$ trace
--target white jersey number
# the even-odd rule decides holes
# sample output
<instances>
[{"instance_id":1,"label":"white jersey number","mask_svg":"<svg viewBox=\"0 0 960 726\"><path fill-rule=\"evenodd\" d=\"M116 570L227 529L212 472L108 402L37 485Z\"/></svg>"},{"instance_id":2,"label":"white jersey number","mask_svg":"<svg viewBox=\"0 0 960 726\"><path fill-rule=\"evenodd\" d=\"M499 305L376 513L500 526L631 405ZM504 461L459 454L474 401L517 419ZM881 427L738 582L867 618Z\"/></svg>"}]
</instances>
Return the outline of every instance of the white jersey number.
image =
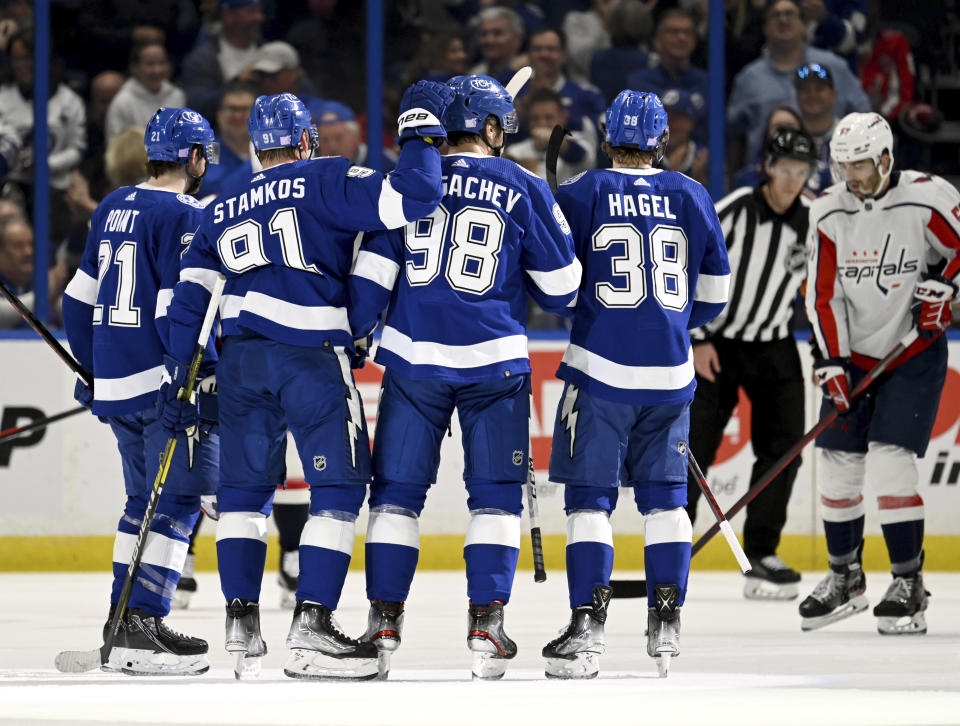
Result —
<instances>
[{"instance_id":1,"label":"white jersey number","mask_svg":"<svg viewBox=\"0 0 960 726\"><path fill-rule=\"evenodd\" d=\"M114 253L109 241L103 240L98 247L98 273L97 288L98 292L112 261L118 268L115 301L109 308L107 322L110 325L126 327L140 327L140 308L133 305L136 282L136 267L137 245L132 241L123 241ZM101 324L103 319L103 305L94 305L93 324Z\"/></svg>"},{"instance_id":2,"label":"white jersey number","mask_svg":"<svg viewBox=\"0 0 960 726\"><path fill-rule=\"evenodd\" d=\"M229 270L239 274L258 267L270 264L270 260L266 257L263 244L263 228L258 222L249 219L225 229L218 239L217 246L222 261ZM296 209L292 207L276 210L268 225L269 231L279 237L283 262L286 267L323 275L316 266L305 261Z\"/></svg>"},{"instance_id":3,"label":"white jersey number","mask_svg":"<svg viewBox=\"0 0 960 726\"><path fill-rule=\"evenodd\" d=\"M611 258L613 274L619 278L618 285L608 282L597 283L595 287L596 296L604 306L614 308L635 308L648 296L645 272L646 259L643 235L633 224L611 224L600 227L592 237L592 249L600 253L615 244L623 244L623 254ZM665 309L680 311L686 307L689 299L687 273L688 239L680 227L657 225L649 235L650 256L652 260L653 293L656 300Z\"/></svg>"},{"instance_id":4,"label":"white jersey number","mask_svg":"<svg viewBox=\"0 0 960 726\"><path fill-rule=\"evenodd\" d=\"M495 210L468 206L455 214L451 223L448 211L441 204L431 215L407 224L405 230L405 246L411 253L422 256L422 261L407 261L405 266L408 281L411 286L425 285L433 281L439 274L443 253L443 245L449 226L451 246L444 276L453 289L481 295L493 288L505 227L502 217Z\"/></svg>"}]
</instances>

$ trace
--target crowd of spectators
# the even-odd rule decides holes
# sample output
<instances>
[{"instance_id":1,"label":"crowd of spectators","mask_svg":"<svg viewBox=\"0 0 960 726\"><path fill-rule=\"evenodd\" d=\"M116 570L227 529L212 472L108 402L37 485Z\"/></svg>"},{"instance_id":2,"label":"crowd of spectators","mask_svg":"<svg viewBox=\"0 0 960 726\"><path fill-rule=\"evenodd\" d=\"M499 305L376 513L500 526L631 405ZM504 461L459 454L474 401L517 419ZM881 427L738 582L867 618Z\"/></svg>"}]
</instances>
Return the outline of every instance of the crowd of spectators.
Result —
<instances>
[{"instance_id":1,"label":"crowd of spectators","mask_svg":"<svg viewBox=\"0 0 960 726\"><path fill-rule=\"evenodd\" d=\"M364 2L330 0L51 0L52 45L48 120L51 215L50 300L56 300L83 247L90 213L108 190L144 179L143 128L157 107L188 105L211 119L221 146L221 165L211 167L199 195L216 195L229 177L252 169L246 118L257 95L293 91L307 103L318 126L321 154L345 156L364 165L371 143L383 146L386 170L395 158L394 129L397 103L406 85L419 79L442 80L465 72L486 73L505 83L519 67L530 64L535 73L517 103L522 129L505 147L505 154L535 173L543 174L546 143L554 123L564 123L571 131L560 151L559 179L608 163L600 149L604 108L623 87L658 92L668 110L672 134L663 165L705 182L709 160L707 138L710 92L707 68L707 0L407 0L385 3L384 100L382 109L365 109ZM911 162L930 161L929 148L917 143L911 124L928 136L943 116L918 101L917 61L926 68L957 67L939 33L949 24L955 0L929 0L921 18L892 0L725 0L725 50L726 167L729 185L756 184L761 179L760 148L776 127L806 128L817 142L821 166L808 187L813 195L829 184L829 139L838 118L850 111L877 110L890 120ZM32 281L33 115L32 3L27 0L0 1L0 278L27 296ZM365 138L368 113L383 115L384 138ZM0 312L0 328L17 323Z\"/></svg>"}]
</instances>

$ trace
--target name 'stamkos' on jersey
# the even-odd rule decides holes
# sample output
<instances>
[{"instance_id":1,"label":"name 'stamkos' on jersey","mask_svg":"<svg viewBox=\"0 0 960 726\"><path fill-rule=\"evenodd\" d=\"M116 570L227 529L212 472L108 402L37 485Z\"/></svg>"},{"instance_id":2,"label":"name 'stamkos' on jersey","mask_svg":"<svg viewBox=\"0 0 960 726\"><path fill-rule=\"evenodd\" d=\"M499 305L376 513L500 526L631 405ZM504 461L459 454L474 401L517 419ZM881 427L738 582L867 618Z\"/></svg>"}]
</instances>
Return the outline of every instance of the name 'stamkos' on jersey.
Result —
<instances>
[{"instance_id":1,"label":"name 'stamkos' on jersey","mask_svg":"<svg viewBox=\"0 0 960 726\"><path fill-rule=\"evenodd\" d=\"M146 184L116 190L107 196L95 210L81 264L64 293L63 306L64 322L71 348L80 363L95 374L93 412L98 415L123 415L152 407L159 384L167 331L167 308L179 275L181 254L185 251L202 216L202 205L191 197ZM212 349L207 360L210 365L217 359Z\"/></svg>"},{"instance_id":2,"label":"name 'stamkos' on jersey","mask_svg":"<svg viewBox=\"0 0 960 726\"><path fill-rule=\"evenodd\" d=\"M526 334L527 294L549 313L566 314L580 283L580 272L567 222L544 181L509 160L464 152L442 158L444 197L436 210L396 231L365 236L350 282L350 321L358 336L374 330L384 308L388 308L376 360L410 378L436 378L454 381L477 381L530 372Z\"/></svg>"},{"instance_id":3,"label":"name 'stamkos' on jersey","mask_svg":"<svg viewBox=\"0 0 960 726\"><path fill-rule=\"evenodd\" d=\"M235 335L247 330L281 342L305 346L353 346L353 338L347 314L346 282L353 263L357 231L395 228L434 209L441 196L439 154L422 141L406 142L395 170L387 177L337 156L282 164L230 183L208 209L184 259L171 310L171 347L178 360L189 360L191 346L218 273L227 278L219 309L224 335Z\"/></svg>"},{"instance_id":4,"label":"name 'stamkos' on jersey","mask_svg":"<svg viewBox=\"0 0 960 726\"><path fill-rule=\"evenodd\" d=\"M730 271L719 220L705 188L682 174L658 169L611 169L590 171L569 180L558 189L558 201L571 226L579 259L583 266L583 280L575 311L571 338L557 375L601 398L631 404L670 404L692 399L695 380L688 329L705 324L719 314L726 303Z\"/></svg>"},{"instance_id":5,"label":"name 'stamkos' on jersey","mask_svg":"<svg viewBox=\"0 0 960 726\"><path fill-rule=\"evenodd\" d=\"M826 357L851 357L868 368L872 359L883 358L914 325L911 311L917 282L927 273L937 273L957 283L960 279L960 193L942 178L913 171L891 173L889 188L879 197L861 200L842 183L833 186L811 204L806 309L819 345ZM911 355L926 347L931 341L918 340L907 353Z\"/></svg>"}]
</instances>

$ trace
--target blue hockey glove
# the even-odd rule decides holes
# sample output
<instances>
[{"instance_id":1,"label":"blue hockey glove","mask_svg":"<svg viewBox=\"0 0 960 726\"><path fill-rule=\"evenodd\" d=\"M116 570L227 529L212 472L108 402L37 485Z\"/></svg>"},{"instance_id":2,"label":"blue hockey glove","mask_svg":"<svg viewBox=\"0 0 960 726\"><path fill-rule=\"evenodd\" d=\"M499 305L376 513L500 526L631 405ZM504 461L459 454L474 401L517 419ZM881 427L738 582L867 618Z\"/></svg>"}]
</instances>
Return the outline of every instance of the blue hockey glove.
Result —
<instances>
[{"instance_id":1,"label":"blue hockey glove","mask_svg":"<svg viewBox=\"0 0 960 726\"><path fill-rule=\"evenodd\" d=\"M197 386L198 392L198 413L200 433L206 436L218 432L218 413L217 382L215 374L211 374L200 381Z\"/></svg>"},{"instance_id":2,"label":"blue hockey glove","mask_svg":"<svg viewBox=\"0 0 960 726\"><path fill-rule=\"evenodd\" d=\"M369 348L372 342L373 336L372 334L364 338L358 339L354 341L354 351L350 356L350 363L351 369L357 370L363 368L369 353Z\"/></svg>"},{"instance_id":3,"label":"blue hockey glove","mask_svg":"<svg viewBox=\"0 0 960 726\"><path fill-rule=\"evenodd\" d=\"M157 417L164 429L172 435L185 432L189 436L195 432L198 422L198 415L195 391L189 401L180 401L178 396L186 381L188 366L165 354L163 359L165 370L162 378L157 401Z\"/></svg>"},{"instance_id":4,"label":"blue hockey glove","mask_svg":"<svg viewBox=\"0 0 960 726\"><path fill-rule=\"evenodd\" d=\"M92 388L86 385L86 384L82 379L78 378L75 385L74 396L75 400L89 410L92 410L92 406L94 399L94 392Z\"/></svg>"},{"instance_id":5,"label":"blue hockey glove","mask_svg":"<svg viewBox=\"0 0 960 726\"><path fill-rule=\"evenodd\" d=\"M398 122L398 133L401 145L410 139L419 138L438 147L446 141L446 132L441 122L446 109L454 98L454 91L445 84L431 81L419 81L407 89L401 101Z\"/></svg>"}]
</instances>

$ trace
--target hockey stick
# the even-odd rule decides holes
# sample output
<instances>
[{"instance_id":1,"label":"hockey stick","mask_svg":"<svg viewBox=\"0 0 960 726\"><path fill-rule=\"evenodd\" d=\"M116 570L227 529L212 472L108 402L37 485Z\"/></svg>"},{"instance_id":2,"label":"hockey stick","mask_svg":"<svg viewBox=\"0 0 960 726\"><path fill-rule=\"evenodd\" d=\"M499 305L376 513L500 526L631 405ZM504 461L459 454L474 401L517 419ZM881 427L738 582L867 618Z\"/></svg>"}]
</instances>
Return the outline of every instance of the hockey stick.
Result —
<instances>
[{"instance_id":1,"label":"hockey stick","mask_svg":"<svg viewBox=\"0 0 960 726\"><path fill-rule=\"evenodd\" d=\"M530 523L531 539L534 569L534 577L536 583L544 582L547 578L544 562L541 531L539 524L538 504L532 450L528 458L528 475L526 484L527 496L527 506Z\"/></svg>"},{"instance_id":2,"label":"hockey stick","mask_svg":"<svg viewBox=\"0 0 960 726\"><path fill-rule=\"evenodd\" d=\"M717 521L718 526L723 533L744 575L750 571L750 564L738 540L717 501L692 451L688 447L688 468L698 483ZM647 596L646 580L611 580L610 584L613 589L612 597L621 598L634 598Z\"/></svg>"},{"instance_id":3,"label":"hockey stick","mask_svg":"<svg viewBox=\"0 0 960 726\"><path fill-rule=\"evenodd\" d=\"M10 290L2 280L0 280L0 291L25 320L69 367L92 389L94 384L93 377L90 373L83 369L79 362L67 351L63 347L36 316L22 302L15 293Z\"/></svg>"},{"instance_id":4,"label":"hockey stick","mask_svg":"<svg viewBox=\"0 0 960 726\"><path fill-rule=\"evenodd\" d=\"M83 672L95 669L107 663L129 600L136 574L140 565L144 547L173 457L177 441L176 436L172 436L167 441L153 486L150 497L133 550L132 558L127 571L119 599L111 619L103 645L99 648L89 651L62 651L55 658L55 667L62 672ZM201 327L196 348L188 370L184 386L177 397L182 401L189 400L196 384L199 370L217 311L225 280L222 275L218 275Z\"/></svg>"},{"instance_id":5,"label":"hockey stick","mask_svg":"<svg viewBox=\"0 0 960 726\"><path fill-rule=\"evenodd\" d=\"M532 75L532 67L528 65L517 70L506 85L505 88L508 94L516 101L516 96L524 87Z\"/></svg>"},{"instance_id":6,"label":"hockey stick","mask_svg":"<svg viewBox=\"0 0 960 726\"><path fill-rule=\"evenodd\" d=\"M552 130L547 146L545 160L546 178L551 190L555 195L558 187L557 172L557 167L560 150L565 137L571 133L562 124L556 124Z\"/></svg>"},{"instance_id":7,"label":"hockey stick","mask_svg":"<svg viewBox=\"0 0 960 726\"><path fill-rule=\"evenodd\" d=\"M0 431L0 443L9 438L13 438L19 435L32 432L44 428L50 424L74 415L88 409L82 405L78 407L47 417L33 421L32 423L22 426L16 426Z\"/></svg>"}]
</instances>

